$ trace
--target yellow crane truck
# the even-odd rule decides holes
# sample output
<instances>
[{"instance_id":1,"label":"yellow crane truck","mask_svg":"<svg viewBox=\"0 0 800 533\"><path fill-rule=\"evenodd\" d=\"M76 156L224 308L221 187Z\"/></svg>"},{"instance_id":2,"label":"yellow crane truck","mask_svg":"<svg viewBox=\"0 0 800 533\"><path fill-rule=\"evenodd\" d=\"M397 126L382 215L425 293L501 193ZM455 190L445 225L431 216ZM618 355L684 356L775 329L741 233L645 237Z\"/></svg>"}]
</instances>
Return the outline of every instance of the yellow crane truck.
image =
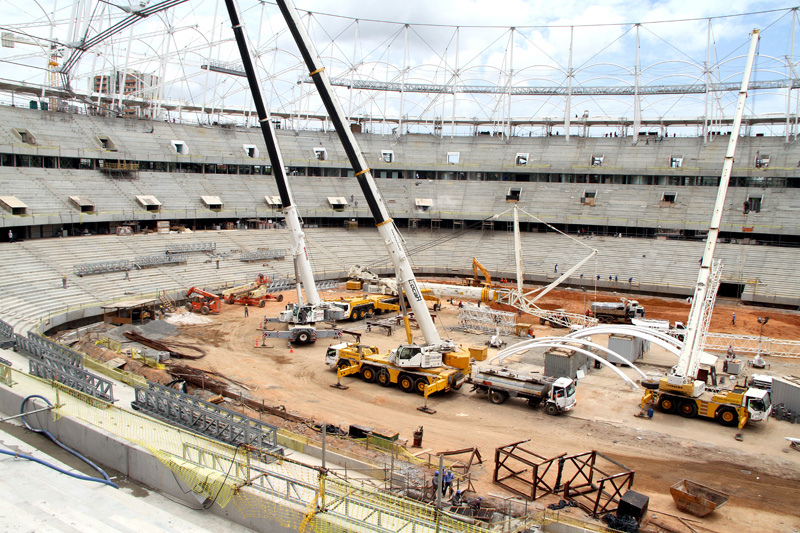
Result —
<instances>
[{"instance_id":1,"label":"yellow crane truck","mask_svg":"<svg viewBox=\"0 0 800 533\"><path fill-rule=\"evenodd\" d=\"M771 402L768 390L736 387L732 390L722 390L718 392L705 391L703 383L698 381L686 384L671 384L666 376L657 382L641 382L646 390L641 402L642 407L649 405L657 406L662 412L671 414L676 413L687 418L701 417L713 419L723 425L732 427L737 426L741 429L748 421L763 421L768 419L771 413Z\"/></svg>"},{"instance_id":2,"label":"yellow crane truck","mask_svg":"<svg viewBox=\"0 0 800 533\"><path fill-rule=\"evenodd\" d=\"M327 300L333 305L341 308L344 313L344 319L349 320L359 320L365 318L371 318L374 314L379 314L399 311L400 307L396 296L375 295L364 295L344 298L337 300Z\"/></svg>"},{"instance_id":3,"label":"yellow crane truck","mask_svg":"<svg viewBox=\"0 0 800 533\"><path fill-rule=\"evenodd\" d=\"M357 374L366 382L371 383L375 382L384 387L395 385L405 392L417 392L426 396L440 391L459 390L471 372L471 358L467 351L456 351L443 353L436 351L427 351L420 345L403 345L382 355L377 347L360 344L341 343L328 347L324 363L337 370L339 378Z\"/></svg>"}]
</instances>

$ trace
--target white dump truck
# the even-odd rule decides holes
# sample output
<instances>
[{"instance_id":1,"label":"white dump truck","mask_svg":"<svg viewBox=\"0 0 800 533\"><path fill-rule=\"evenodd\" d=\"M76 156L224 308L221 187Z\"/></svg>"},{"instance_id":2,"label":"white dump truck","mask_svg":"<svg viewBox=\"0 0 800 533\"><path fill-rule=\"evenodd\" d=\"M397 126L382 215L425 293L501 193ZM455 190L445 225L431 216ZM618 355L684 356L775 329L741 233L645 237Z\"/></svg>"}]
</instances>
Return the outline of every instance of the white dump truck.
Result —
<instances>
[{"instance_id":1,"label":"white dump truck","mask_svg":"<svg viewBox=\"0 0 800 533\"><path fill-rule=\"evenodd\" d=\"M510 397L517 397L527 399L530 405L534 407L544 402L544 411L550 415L556 415L574 408L576 404L576 385L574 380L565 377L554 378L523 371L514 370L503 367L489 366L474 366L469 381L473 386L472 391L487 393L490 402L497 404L503 403Z\"/></svg>"}]
</instances>

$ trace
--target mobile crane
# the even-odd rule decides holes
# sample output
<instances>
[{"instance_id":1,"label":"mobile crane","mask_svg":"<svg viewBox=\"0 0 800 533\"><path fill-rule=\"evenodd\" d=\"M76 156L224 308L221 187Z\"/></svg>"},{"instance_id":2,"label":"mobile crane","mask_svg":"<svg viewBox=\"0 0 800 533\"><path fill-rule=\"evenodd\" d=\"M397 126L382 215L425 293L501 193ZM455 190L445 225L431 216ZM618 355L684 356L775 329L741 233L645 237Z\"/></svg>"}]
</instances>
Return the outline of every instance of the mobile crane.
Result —
<instances>
[{"instance_id":1,"label":"mobile crane","mask_svg":"<svg viewBox=\"0 0 800 533\"><path fill-rule=\"evenodd\" d=\"M316 322L340 319L343 315L342 309L322 300L316 287L300 218L293 200L285 167L271 120L264 103L259 80L248 49L248 45L235 0L226 0L226 4L260 124L280 197L287 227L289 231L297 285L297 304L292 304L276 318L268 321L276 321L290 324L288 331L265 330L263 336L267 338L282 338L300 344L312 343L319 338L341 338L341 330L337 329L322 330L315 327ZM307 300L303 303L303 289Z\"/></svg>"},{"instance_id":2,"label":"mobile crane","mask_svg":"<svg viewBox=\"0 0 800 533\"><path fill-rule=\"evenodd\" d=\"M649 404L658 406L661 411L668 413L678 413L687 418L702 417L714 419L725 426L737 426L741 429L749 421L767 420L771 412L770 396L766 390L737 387L731 391L721 390L714 392L706 391L705 382L696 379L700 363L705 333L718 287L719 261L715 264L713 259L738 139L750 77L760 33L754 29L751 39L750 47L717 195L686 328L684 344L681 350L678 363L667 376L655 381L642 383L646 390L641 402L641 408Z\"/></svg>"},{"instance_id":3,"label":"mobile crane","mask_svg":"<svg viewBox=\"0 0 800 533\"><path fill-rule=\"evenodd\" d=\"M409 384L411 376L404 381L399 376L415 371L425 371L427 384L421 383L416 389L421 387L426 397L433 392L460 387L469 372L470 360L468 353L450 341L442 340L434 324L421 290L414 275L401 237L380 194L366 162L349 127L345 122L345 114L335 96L326 72L319 59L291 0L278 0L277 4L282 13L344 149L393 264L399 289L407 296L399 299L402 306L407 299L424 338L424 344L413 344L408 321L408 315L404 313L408 342L384 356L377 357L373 352L365 359L363 347L359 352L360 345L337 348L336 353L326 355L326 361L334 360L340 376L358 373L367 381L370 374L363 369L379 363L384 371L380 375L389 377L390 383L396 383L405 390L404 384ZM225 0L229 6L236 0ZM459 365L455 368L447 363Z\"/></svg>"}]
</instances>

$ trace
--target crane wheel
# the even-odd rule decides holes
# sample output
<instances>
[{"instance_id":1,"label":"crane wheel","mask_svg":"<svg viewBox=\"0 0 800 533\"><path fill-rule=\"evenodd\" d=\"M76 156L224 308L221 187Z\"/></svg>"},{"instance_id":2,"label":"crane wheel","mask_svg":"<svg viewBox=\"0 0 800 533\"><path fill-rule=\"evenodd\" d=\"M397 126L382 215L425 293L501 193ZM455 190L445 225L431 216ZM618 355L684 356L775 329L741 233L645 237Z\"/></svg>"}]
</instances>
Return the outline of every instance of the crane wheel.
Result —
<instances>
[{"instance_id":1,"label":"crane wheel","mask_svg":"<svg viewBox=\"0 0 800 533\"><path fill-rule=\"evenodd\" d=\"M205 315L209 314L209 307L204 305L205 306L202 306L200 310L203 315Z\"/></svg>"},{"instance_id":2,"label":"crane wheel","mask_svg":"<svg viewBox=\"0 0 800 533\"><path fill-rule=\"evenodd\" d=\"M370 383L374 382L376 378L375 369L369 366L363 366L360 373L362 378L365 382Z\"/></svg>"},{"instance_id":3,"label":"crane wheel","mask_svg":"<svg viewBox=\"0 0 800 533\"><path fill-rule=\"evenodd\" d=\"M266 305L266 300L260 300L259 302L259 306L260 308L264 308Z\"/></svg>"},{"instance_id":4,"label":"crane wheel","mask_svg":"<svg viewBox=\"0 0 800 533\"><path fill-rule=\"evenodd\" d=\"M540 317L539 320L540 325L544 325L546 324L546 320L545 319Z\"/></svg>"},{"instance_id":5,"label":"crane wheel","mask_svg":"<svg viewBox=\"0 0 800 533\"><path fill-rule=\"evenodd\" d=\"M715 417L719 423L725 426L729 427L733 427L737 426L739 421L737 411L731 407L723 407L716 411Z\"/></svg>"},{"instance_id":6,"label":"crane wheel","mask_svg":"<svg viewBox=\"0 0 800 533\"><path fill-rule=\"evenodd\" d=\"M674 398L668 396L664 396L658 401L658 406L661 411L667 413L671 413L675 412L676 404Z\"/></svg>"},{"instance_id":7,"label":"crane wheel","mask_svg":"<svg viewBox=\"0 0 800 533\"><path fill-rule=\"evenodd\" d=\"M544 409L545 413L551 416L555 416L559 414L559 410L558 406L552 403L547 403L549 404L546 404Z\"/></svg>"},{"instance_id":8,"label":"crane wheel","mask_svg":"<svg viewBox=\"0 0 800 533\"><path fill-rule=\"evenodd\" d=\"M685 400L680 403L678 407L678 411L680 415L686 418L693 418L697 415L698 411L696 402L688 400Z\"/></svg>"},{"instance_id":9,"label":"crane wheel","mask_svg":"<svg viewBox=\"0 0 800 533\"><path fill-rule=\"evenodd\" d=\"M501 404L505 402L508 397L508 394L502 391L489 391L489 401L494 404Z\"/></svg>"},{"instance_id":10,"label":"crane wheel","mask_svg":"<svg viewBox=\"0 0 800 533\"><path fill-rule=\"evenodd\" d=\"M398 387L404 392L409 393L413 392L415 388L415 384L413 376L406 374L401 374L398 379Z\"/></svg>"},{"instance_id":11,"label":"crane wheel","mask_svg":"<svg viewBox=\"0 0 800 533\"><path fill-rule=\"evenodd\" d=\"M462 376L463 378L463 374L460 370L451 376L450 381L450 385L452 389L457 391L462 387L463 383Z\"/></svg>"},{"instance_id":12,"label":"crane wheel","mask_svg":"<svg viewBox=\"0 0 800 533\"><path fill-rule=\"evenodd\" d=\"M420 377L416 379L414 386L415 390L420 394L424 395L426 386L428 385L428 380L425 378Z\"/></svg>"},{"instance_id":13,"label":"crane wheel","mask_svg":"<svg viewBox=\"0 0 800 533\"><path fill-rule=\"evenodd\" d=\"M279 294L276 299L278 302L282 302L283 300L283 294Z\"/></svg>"},{"instance_id":14,"label":"crane wheel","mask_svg":"<svg viewBox=\"0 0 800 533\"><path fill-rule=\"evenodd\" d=\"M303 330L303 331L298 332L295 338L295 342L298 344L307 344L312 341L311 340L311 334L307 331Z\"/></svg>"},{"instance_id":15,"label":"crane wheel","mask_svg":"<svg viewBox=\"0 0 800 533\"><path fill-rule=\"evenodd\" d=\"M389 371L385 369L382 369L377 372L376 379L377 383L382 386L387 387L391 386L391 380L390 376Z\"/></svg>"},{"instance_id":16,"label":"crane wheel","mask_svg":"<svg viewBox=\"0 0 800 533\"><path fill-rule=\"evenodd\" d=\"M336 364L337 369L341 369L346 368L350 366L350 361L346 359L340 359Z\"/></svg>"},{"instance_id":17,"label":"crane wheel","mask_svg":"<svg viewBox=\"0 0 800 533\"><path fill-rule=\"evenodd\" d=\"M188 302L185 305L186 310L190 312L193 310L192 304Z\"/></svg>"}]
</instances>

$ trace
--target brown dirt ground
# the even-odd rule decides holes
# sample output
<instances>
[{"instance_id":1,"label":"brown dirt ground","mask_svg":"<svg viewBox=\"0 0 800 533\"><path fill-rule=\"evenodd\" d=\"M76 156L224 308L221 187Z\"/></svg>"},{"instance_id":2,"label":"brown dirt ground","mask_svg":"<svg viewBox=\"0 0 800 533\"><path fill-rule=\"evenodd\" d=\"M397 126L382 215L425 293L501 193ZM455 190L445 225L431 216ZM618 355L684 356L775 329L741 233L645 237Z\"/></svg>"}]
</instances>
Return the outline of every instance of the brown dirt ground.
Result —
<instances>
[{"instance_id":1,"label":"brown dirt ground","mask_svg":"<svg viewBox=\"0 0 800 533\"><path fill-rule=\"evenodd\" d=\"M341 391L328 386L335 382L335 373L322 363L328 344L324 339L314 345L290 349L284 341L273 340L267 348L254 348L263 315L275 316L295 295L287 292L283 303L269 302L264 310L251 308L249 318L243 318L243 307L225 305L209 326L181 326L180 341L194 342L208 349L206 358L182 363L223 374L248 385L250 397L272 405L282 405L292 413L345 427L351 424L394 429L410 442L413 430L424 425L423 446L435 452L478 446L485 462L473 468L476 491L483 495L508 493L491 482L494 448L529 438L526 448L546 457L597 450L636 471L634 489L649 495L651 513L659 514L658 521L678 531L689 531L684 525L661 512L691 518L675 509L668 487L684 477L728 491L732 496L726 506L702 521L688 522L698 531L766 530L795 531L800 527L800 453L787 449L784 436L800 437L796 426L774 420L746 427L744 441L733 440L734 430L711 422L658 414L651 421L634 417L642 391L632 392L609 369L594 371L579 383L578 407L572 412L554 419L513 400L498 406L470 392L468 388L431 398L428 403L439 412L431 416L416 410L423 400L418 396L345 377L349 390ZM760 331L755 317L767 314L771 320L763 333L771 338L800 339L800 313L753 307L719 300L711 324L711 331L754 335ZM647 317L686 321L689 305L684 300L633 296L647 309ZM584 311L584 292L559 289L546 296L542 308L565 308L578 314ZM387 350L403 342L404 334L397 330L391 338L374 330L361 340ZM441 329L456 325L457 307L446 304L436 318ZM771 370L800 376L800 361L771 360ZM450 337L465 345L482 345L487 337L450 331ZM536 335L563 334L565 330L553 330L524 315L519 321L535 324ZM649 353L641 365L644 371L665 371L665 365L648 367ZM614 301L624 294L598 294L599 301ZM338 297L345 292L325 291L323 298ZM534 508L552 502L552 497L536 501ZM291 429L309 433L302 425L293 424ZM731 312L737 315L736 327L731 324ZM359 330L358 322L344 326ZM567 511L583 517L580 510Z\"/></svg>"}]
</instances>

